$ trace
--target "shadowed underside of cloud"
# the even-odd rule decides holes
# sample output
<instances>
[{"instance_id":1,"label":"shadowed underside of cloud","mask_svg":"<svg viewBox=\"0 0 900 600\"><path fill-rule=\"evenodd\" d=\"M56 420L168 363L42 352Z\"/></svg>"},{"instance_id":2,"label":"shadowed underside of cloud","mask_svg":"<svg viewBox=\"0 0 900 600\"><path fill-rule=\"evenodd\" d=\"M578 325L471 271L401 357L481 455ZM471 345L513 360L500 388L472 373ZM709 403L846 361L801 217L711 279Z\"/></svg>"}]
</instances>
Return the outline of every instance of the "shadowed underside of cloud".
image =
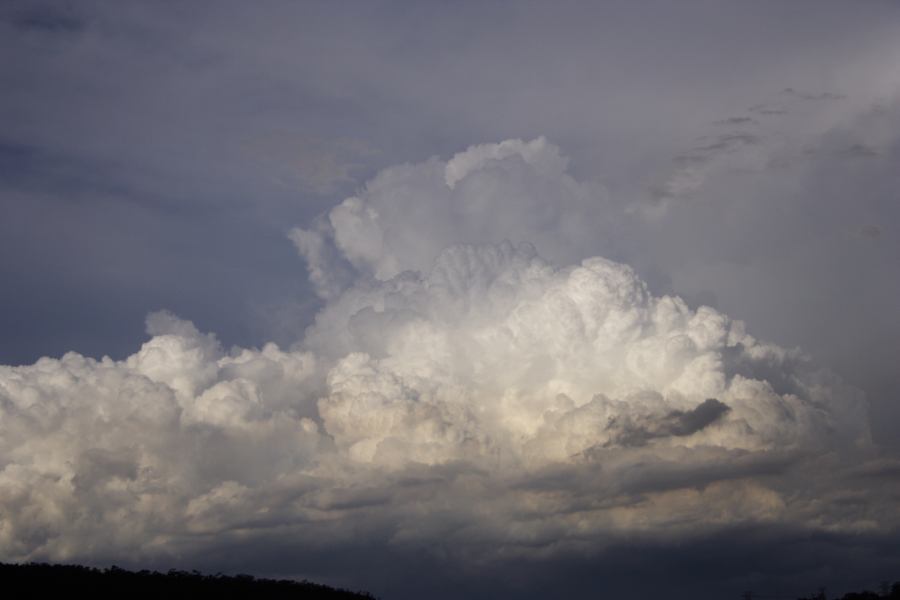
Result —
<instances>
[{"instance_id":1,"label":"shadowed underside of cloud","mask_svg":"<svg viewBox=\"0 0 900 600\"><path fill-rule=\"evenodd\" d=\"M324 302L315 322L293 348L223 349L214 337L167 313L153 313L146 322L150 339L125 361L93 360L74 353L22 367L0 367L0 553L8 559L101 560L114 556L133 561L197 560L228 547L252 564L261 547L285 548L277 568L287 573L315 555L345 554L356 570L368 555L422 556L452 573L508 573L512 564L577 564L631 545L692 543L739 528L789 529L814 535L869 535L896 529L891 493L858 484L857 464L873 458L862 394L827 371L816 369L801 353L756 340L736 321L709 307L692 308L676 296L654 296L630 267L583 253L610 227L603 190L571 178L559 150L542 138L473 147L451 158L389 168L308 228L290 233Z\"/></svg>"}]
</instances>

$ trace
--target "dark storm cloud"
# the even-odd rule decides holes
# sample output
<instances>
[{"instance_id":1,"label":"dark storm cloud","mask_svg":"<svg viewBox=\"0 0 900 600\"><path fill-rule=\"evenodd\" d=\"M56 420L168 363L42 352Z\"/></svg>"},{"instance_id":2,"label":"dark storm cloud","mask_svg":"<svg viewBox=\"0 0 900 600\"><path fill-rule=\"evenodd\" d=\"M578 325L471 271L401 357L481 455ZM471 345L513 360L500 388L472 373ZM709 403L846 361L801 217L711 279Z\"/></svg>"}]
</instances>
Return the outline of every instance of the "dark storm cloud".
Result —
<instances>
[{"instance_id":1,"label":"dark storm cloud","mask_svg":"<svg viewBox=\"0 0 900 600\"><path fill-rule=\"evenodd\" d=\"M718 151L734 149L746 145L750 145L759 144L759 137L748 133L735 132L716 136L713 140L708 143L703 143L695 148L695 151L706 154L712 154Z\"/></svg>"},{"instance_id":2,"label":"dark storm cloud","mask_svg":"<svg viewBox=\"0 0 900 600\"><path fill-rule=\"evenodd\" d=\"M838 94L830 92L810 93L812 92L799 91L789 87L782 90L782 95L790 96L802 100L841 100L847 97L842 94Z\"/></svg>"},{"instance_id":3,"label":"dark storm cloud","mask_svg":"<svg viewBox=\"0 0 900 600\"><path fill-rule=\"evenodd\" d=\"M669 419L672 424L667 428L676 436L681 436L690 435L712 424L730 410L728 406L721 402L715 399L707 399L695 408L688 411L676 411L669 415Z\"/></svg>"},{"instance_id":4,"label":"dark storm cloud","mask_svg":"<svg viewBox=\"0 0 900 600\"><path fill-rule=\"evenodd\" d=\"M635 600L662 596L687 600L695 598L739 598L750 590L757 596L777 595L789 598L805 597L824 587L830 597L850 591L876 588L881 581L892 578L899 560L896 537L877 534L849 535L838 533L811 534L805 531L760 526L731 528L716 534L668 543L645 539L613 544L601 551L583 552L576 549L554 560L497 560L491 563L460 568L447 565L443 543L411 551L362 542L352 549L323 546L312 551L281 535L248 547L237 535L225 537L221 546L198 561L198 568L235 573L251 570L256 573L276 575L293 572L296 564L304 565L303 576L352 588L364 585L381 597L401 600L411 598L539 598L592 594ZM111 556L118 564L138 568L147 564L130 564ZM152 566L167 569L172 563L163 562ZM397 564L405 565L399 576L395 570ZM236 560L235 556L252 558Z\"/></svg>"},{"instance_id":5,"label":"dark storm cloud","mask_svg":"<svg viewBox=\"0 0 900 600\"><path fill-rule=\"evenodd\" d=\"M75 33L81 31L85 25L72 5L35 2L31 4L15 3L6 7L6 12L1 14L14 26L19 29L42 32L49 34Z\"/></svg>"},{"instance_id":6,"label":"dark storm cloud","mask_svg":"<svg viewBox=\"0 0 900 600\"><path fill-rule=\"evenodd\" d=\"M756 125L759 123L751 117L732 117L717 121L713 124L727 126L733 126L738 125L742 126L747 125Z\"/></svg>"},{"instance_id":7,"label":"dark storm cloud","mask_svg":"<svg viewBox=\"0 0 900 600\"><path fill-rule=\"evenodd\" d=\"M878 156L878 151L862 144L854 144L839 152L840 155L847 158L866 158Z\"/></svg>"},{"instance_id":8,"label":"dark storm cloud","mask_svg":"<svg viewBox=\"0 0 900 600\"><path fill-rule=\"evenodd\" d=\"M688 436L693 434L712 424L730 410L728 406L715 399L708 399L690 411L674 411L662 417L643 421L632 421L620 422L614 417L606 428L613 432L611 440L605 445L610 446L619 445L629 447L642 446L657 438Z\"/></svg>"},{"instance_id":9,"label":"dark storm cloud","mask_svg":"<svg viewBox=\"0 0 900 600\"><path fill-rule=\"evenodd\" d=\"M750 107L747 110L752 113L756 113L760 115L770 116L777 115L783 115L788 114L787 110L781 108L773 107L763 104L758 104Z\"/></svg>"},{"instance_id":10,"label":"dark storm cloud","mask_svg":"<svg viewBox=\"0 0 900 600\"><path fill-rule=\"evenodd\" d=\"M876 225L871 224L867 224L860 227L859 232L860 235L868 238L875 239L881 236L882 233L881 228Z\"/></svg>"}]
</instances>

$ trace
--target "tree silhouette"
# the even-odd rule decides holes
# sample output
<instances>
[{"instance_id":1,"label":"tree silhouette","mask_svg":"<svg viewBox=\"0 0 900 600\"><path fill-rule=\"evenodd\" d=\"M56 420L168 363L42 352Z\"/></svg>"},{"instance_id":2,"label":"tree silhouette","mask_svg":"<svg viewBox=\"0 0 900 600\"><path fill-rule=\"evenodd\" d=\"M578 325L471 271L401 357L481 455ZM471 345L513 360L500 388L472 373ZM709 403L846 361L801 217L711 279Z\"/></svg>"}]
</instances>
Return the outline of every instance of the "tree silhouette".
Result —
<instances>
[{"instance_id":1,"label":"tree silhouette","mask_svg":"<svg viewBox=\"0 0 900 600\"><path fill-rule=\"evenodd\" d=\"M900 582L896 582L890 585L887 581L881 583L880 588L880 594L869 590L845 593L839 600L900 600ZM808 597L798 598L798 600L826 600L824 589L820 589L818 593Z\"/></svg>"},{"instance_id":2,"label":"tree silhouette","mask_svg":"<svg viewBox=\"0 0 900 600\"><path fill-rule=\"evenodd\" d=\"M205 597L213 594L219 598L289 599L298 600L375 600L371 594L337 589L307 581L259 579L249 575L226 576L221 574L205 575L197 571L170 570L166 573L145 570L134 572L113 566L104 570L76 565L24 564L0 564L0 592L4 597L22 600L58 597L75 594L86 596L90 600L107 598L152 599L171 597Z\"/></svg>"}]
</instances>

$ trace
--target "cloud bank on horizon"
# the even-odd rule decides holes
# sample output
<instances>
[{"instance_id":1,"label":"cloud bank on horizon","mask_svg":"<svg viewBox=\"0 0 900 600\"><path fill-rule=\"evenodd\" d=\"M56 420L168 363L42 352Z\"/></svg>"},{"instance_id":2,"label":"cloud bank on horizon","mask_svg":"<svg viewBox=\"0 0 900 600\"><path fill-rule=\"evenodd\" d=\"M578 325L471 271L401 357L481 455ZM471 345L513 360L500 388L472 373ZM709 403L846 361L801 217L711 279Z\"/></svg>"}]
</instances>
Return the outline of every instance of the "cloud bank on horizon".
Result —
<instances>
[{"instance_id":1,"label":"cloud bank on horizon","mask_svg":"<svg viewBox=\"0 0 900 600\"><path fill-rule=\"evenodd\" d=\"M95 360L75 353L18 367L0 366L0 554L8 560L154 560L203 556L225 541L249 557L262 542L343 549L375 548L430 553L447 562L471 566L518 557L539 560L595 552L625 539L681 540L759 524L824 533L862 534L897 529L891 486L861 489L851 483L861 468L890 469L872 445L863 394L799 352L753 338L742 322L671 295L654 296L630 266L585 253L604 235L614 238L617 219L602 188L571 177L559 148L540 138L474 146L452 157L390 167L308 227L290 232L323 303L311 328L291 347L223 348L214 336L164 311L147 317L148 342L125 360Z\"/></svg>"}]
</instances>

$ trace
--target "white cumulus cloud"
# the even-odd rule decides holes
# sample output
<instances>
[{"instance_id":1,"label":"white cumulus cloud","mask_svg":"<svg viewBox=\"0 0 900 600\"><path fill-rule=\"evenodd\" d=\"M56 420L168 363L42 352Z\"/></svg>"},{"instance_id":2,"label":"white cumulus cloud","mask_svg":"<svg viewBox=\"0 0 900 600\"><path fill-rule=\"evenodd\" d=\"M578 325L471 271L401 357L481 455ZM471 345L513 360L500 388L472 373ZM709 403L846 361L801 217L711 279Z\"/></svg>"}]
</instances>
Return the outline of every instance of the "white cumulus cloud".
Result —
<instances>
[{"instance_id":1,"label":"white cumulus cloud","mask_svg":"<svg viewBox=\"0 0 900 600\"><path fill-rule=\"evenodd\" d=\"M311 227L291 233L325 302L314 323L294 348L224 349L214 337L167 313L152 313L147 322L150 340L122 362L71 354L21 367L0 367L0 554L11 559L179 556L216 545L217 537L315 539L353 545L364 530L393 547L427 546L435 540L472 560L549 553L605 543L619 535L687 536L738 523L781 522L816 528L858 530L884 519L876 501L849 509L820 490L808 493L785 474L800 466L840 473L826 457L871 453L864 398L859 391L813 365L801 353L755 339L741 323L707 306L692 307L676 296L655 296L628 265L582 254L586 239L604 235L604 192L569 176L559 148L541 139L476 146L451 158L389 168Z\"/></svg>"}]
</instances>

